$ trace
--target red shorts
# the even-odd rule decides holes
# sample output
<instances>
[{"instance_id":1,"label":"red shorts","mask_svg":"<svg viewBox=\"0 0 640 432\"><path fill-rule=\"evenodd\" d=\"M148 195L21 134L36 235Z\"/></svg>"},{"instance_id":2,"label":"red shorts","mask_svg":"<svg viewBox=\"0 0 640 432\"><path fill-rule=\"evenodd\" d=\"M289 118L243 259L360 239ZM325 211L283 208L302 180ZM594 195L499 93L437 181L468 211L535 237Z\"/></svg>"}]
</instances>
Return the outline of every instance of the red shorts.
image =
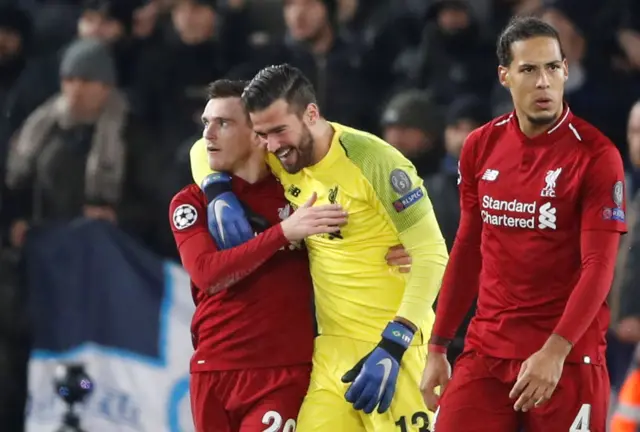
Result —
<instances>
[{"instance_id":1,"label":"red shorts","mask_svg":"<svg viewBox=\"0 0 640 432\"><path fill-rule=\"evenodd\" d=\"M608 372L605 365L581 364L565 364L561 378L550 400L543 405L525 413L513 411L515 400L509 399L509 394L516 381L522 361L500 359L482 356L472 352L468 352L461 355L456 363L451 380L442 396L435 423L436 432L512 432L524 429L528 432L605 432L610 390Z\"/></svg>"},{"instance_id":2,"label":"red shorts","mask_svg":"<svg viewBox=\"0 0 640 432\"><path fill-rule=\"evenodd\" d=\"M294 432L296 419L300 407L308 389L311 369L311 365L290 367L192 373L190 383L190 395L193 419L197 432Z\"/></svg>"}]
</instances>

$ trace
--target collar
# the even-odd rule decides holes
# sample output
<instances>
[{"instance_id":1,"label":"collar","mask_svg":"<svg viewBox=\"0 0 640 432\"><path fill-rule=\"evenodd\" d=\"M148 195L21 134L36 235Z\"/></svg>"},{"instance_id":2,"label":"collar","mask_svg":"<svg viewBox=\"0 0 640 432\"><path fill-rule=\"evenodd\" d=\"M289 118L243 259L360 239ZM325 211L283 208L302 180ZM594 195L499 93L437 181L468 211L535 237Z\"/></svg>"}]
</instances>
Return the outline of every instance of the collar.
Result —
<instances>
[{"instance_id":1,"label":"collar","mask_svg":"<svg viewBox=\"0 0 640 432\"><path fill-rule=\"evenodd\" d=\"M329 167L339 159L343 151L340 141L340 137L344 131L344 127L337 123L329 122L333 130L333 134L329 148L327 153L320 161L306 169L312 172L322 171Z\"/></svg>"},{"instance_id":2,"label":"collar","mask_svg":"<svg viewBox=\"0 0 640 432\"><path fill-rule=\"evenodd\" d=\"M265 177L254 183L250 183L243 179L237 176L232 176L232 188L233 192L239 195L250 193L259 193L259 192L271 189L274 185L279 183L270 171Z\"/></svg>"},{"instance_id":3,"label":"collar","mask_svg":"<svg viewBox=\"0 0 640 432\"><path fill-rule=\"evenodd\" d=\"M571 122L574 116L566 102L563 106L563 112L559 118L548 130L533 137L526 136L522 131L519 125L515 110L509 115L510 126L515 133L522 141L528 144L549 144L555 142L568 132L570 132L572 127Z\"/></svg>"}]
</instances>

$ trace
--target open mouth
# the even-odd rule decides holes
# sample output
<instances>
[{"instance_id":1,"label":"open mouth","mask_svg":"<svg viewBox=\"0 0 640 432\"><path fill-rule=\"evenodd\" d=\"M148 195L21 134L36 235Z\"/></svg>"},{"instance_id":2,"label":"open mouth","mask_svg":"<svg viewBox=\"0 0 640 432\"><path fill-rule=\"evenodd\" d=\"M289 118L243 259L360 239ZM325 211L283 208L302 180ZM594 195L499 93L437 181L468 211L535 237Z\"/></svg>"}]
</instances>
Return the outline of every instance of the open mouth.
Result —
<instances>
[{"instance_id":1,"label":"open mouth","mask_svg":"<svg viewBox=\"0 0 640 432\"><path fill-rule=\"evenodd\" d=\"M287 158L293 151L294 150L290 147L288 148L286 148L278 150L275 154L279 159L283 160Z\"/></svg>"},{"instance_id":2,"label":"open mouth","mask_svg":"<svg viewBox=\"0 0 640 432\"><path fill-rule=\"evenodd\" d=\"M552 99L550 98L546 98L542 97L544 98L539 98L535 99L535 105L541 108L548 108L550 107L552 103Z\"/></svg>"}]
</instances>

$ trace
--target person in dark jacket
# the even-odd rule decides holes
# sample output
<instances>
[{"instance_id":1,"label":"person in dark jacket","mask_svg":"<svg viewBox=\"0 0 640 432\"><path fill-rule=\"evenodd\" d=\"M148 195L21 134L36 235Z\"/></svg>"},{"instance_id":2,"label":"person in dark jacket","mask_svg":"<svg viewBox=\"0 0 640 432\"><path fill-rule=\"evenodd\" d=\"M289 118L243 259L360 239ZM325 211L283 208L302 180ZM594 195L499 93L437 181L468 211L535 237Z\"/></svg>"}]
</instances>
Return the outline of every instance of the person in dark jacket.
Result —
<instances>
[{"instance_id":1,"label":"person in dark jacket","mask_svg":"<svg viewBox=\"0 0 640 432\"><path fill-rule=\"evenodd\" d=\"M150 241L158 236L152 227L159 227L163 218L152 219L162 214L162 203L154 203L155 189L151 175L157 171L159 164L155 158L146 129L130 113L127 99L116 87L116 69L113 59L105 45L95 40L78 40L69 46L63 57L60 69L62 91L41 104L27 119L12 143L7 166L6 181L9 191L7 210L11 217L10 240L14 247L22 246L28 229L33 223L62 222L81 216L107 220L117 224L134 235Z\"/></svg>"}]
</instances>

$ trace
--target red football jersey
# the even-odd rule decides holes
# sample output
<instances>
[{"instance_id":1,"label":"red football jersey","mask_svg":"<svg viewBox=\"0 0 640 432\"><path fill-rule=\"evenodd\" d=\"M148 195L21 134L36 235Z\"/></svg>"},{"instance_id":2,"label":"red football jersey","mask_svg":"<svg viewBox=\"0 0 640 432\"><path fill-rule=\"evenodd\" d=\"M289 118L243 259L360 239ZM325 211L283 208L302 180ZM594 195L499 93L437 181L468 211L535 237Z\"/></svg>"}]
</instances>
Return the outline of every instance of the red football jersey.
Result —
<instances>
[{"instance_id":1,"label":"red football jersey","mask_svg":"<svg viewBox=\"0 0 640 432\"><path fill-rule=\"evenodd\" d=\"M617 148L594 127L565 109L563 115L549 131L533 138L526 137L519 127L515 114L505 115L474 131L466 141L461 157L459 183L463 212L468 212L478 219L476 227L481 230L480 250L482 258L482 268L480 273L477 312L468 329L466 347L493 357L524 359L540 349L554 330L581 275L581 230L626 231L623 164ZM603 303L585 333L575 344L566 361L602 363L605 359L605 335L609 322L609 307Z\"/></svg>"},{"instance_id":2,"label":"red football jersey","mask_svg":"<svg viewBox=\"0 0 640 432\"><path fill-rule=\"evenodd\" d=\"M291 209L285 199L282 187L272 175L254 185L234 176L232 182L233 191L252 211L268 220L272 226L241 246L219 251L208 229L206 203L206 197L197 185L193 184L181 190L173 199L170 206L170 216L173 234L184 266L192 279L192 291L196 309L192 322L192 335L195 351L191 361L191 372L285 366L310 363L313 349L312 285L306 251L290 244L284 236L279 223L288 216Z\"/></svg>"}]
</instances>

